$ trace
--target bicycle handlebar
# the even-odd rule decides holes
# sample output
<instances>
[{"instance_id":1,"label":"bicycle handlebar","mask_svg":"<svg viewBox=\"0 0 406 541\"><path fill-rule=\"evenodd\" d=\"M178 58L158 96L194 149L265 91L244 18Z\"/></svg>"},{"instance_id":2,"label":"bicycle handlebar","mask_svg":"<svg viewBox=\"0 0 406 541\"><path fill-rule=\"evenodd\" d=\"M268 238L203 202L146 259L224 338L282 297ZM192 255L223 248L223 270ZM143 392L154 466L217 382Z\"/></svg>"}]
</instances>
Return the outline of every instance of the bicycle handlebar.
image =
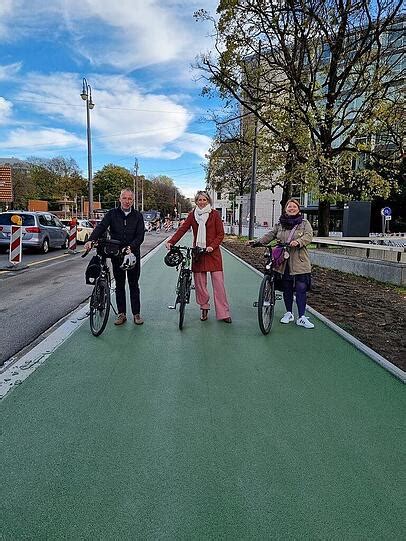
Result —
<instances>
[{"instance_id":1,"label":"bicycle handlebar","mask_svg":"<svg viewBox=\"0 0 406 541\"><path fill-rule=\"evenodd\" d=\"M194 254L201 254L206 252L208 250L205 248L200 247L182 246L176 245L172 245L171 249L187 250L191 250Z\"/></svg>"},{"instance_id":2,"label":"bicycle handlebar","mask_svg":"<svg viewBox=\"0 0 406 541\"><path fill-rule=\"evenodd\" d=\"M85 250L83 254L82 253L81 258L84 258L88 255L91 250L93 246L88 250Z\"/></svg>"}]
</instances>

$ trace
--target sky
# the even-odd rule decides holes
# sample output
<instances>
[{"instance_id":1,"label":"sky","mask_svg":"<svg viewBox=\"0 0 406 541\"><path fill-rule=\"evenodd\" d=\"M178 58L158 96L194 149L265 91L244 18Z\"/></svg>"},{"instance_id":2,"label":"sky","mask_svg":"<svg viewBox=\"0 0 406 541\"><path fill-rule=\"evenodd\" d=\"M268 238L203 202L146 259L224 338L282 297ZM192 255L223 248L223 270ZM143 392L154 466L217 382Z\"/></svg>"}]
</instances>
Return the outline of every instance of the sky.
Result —
<instances>
[{"instance_id":1,"label":"sky","mask_svg":"<svg viewBox=\"0 0 406 541\"><path fill-rule=\"evenodd\" d=\"M95 107L89 114L92 138L93 174L109 162L133 170L135 157L139 165L139 173L149 177L163 174L171 177L184 195L190 197L205 185L203 164L214 133L214 126L210 118L210 110L221 105L201 96L202 81L198 81L199 71L191 69L197 55L211 49L210 26L193 18L193 13L202 7L214 15L218 0L54 0L48 3L41 0L0 0L0 157L25 159L29 157L52 158L56 156L73 157L87 178L86 102L80 98L84 76L90 86Z\"/></svg>"}]
</instances>

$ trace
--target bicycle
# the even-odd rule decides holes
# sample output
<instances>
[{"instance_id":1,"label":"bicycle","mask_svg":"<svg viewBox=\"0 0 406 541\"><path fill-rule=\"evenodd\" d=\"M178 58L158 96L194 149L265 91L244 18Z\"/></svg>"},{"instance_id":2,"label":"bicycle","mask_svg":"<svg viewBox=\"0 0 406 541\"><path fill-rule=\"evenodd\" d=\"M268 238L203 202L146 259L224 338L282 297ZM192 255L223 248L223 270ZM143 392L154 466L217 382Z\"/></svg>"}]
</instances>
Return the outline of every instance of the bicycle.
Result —
<instances>
[{"instance_id":1,"label":"bicycle","mask_svg":"<svg viewBox=\"0 0 406 541\"><path fill-rule=\"evenodd\" d=\"M179 304L179 328L181 331L183 327L186 304L189 304L192 285L192 272L191 268L192 258L198 257L198 256L206 251L206 248L181 246L172 246L165 259L166 264L170 266L176 266L177 270L180 268L176 288L176 297L175 304L167 307L170 309L176 309L177 304ZM167 261L172 257L173 263Z\"/></svg>"},{"instance_id":2,"label":"bicycle","mask_svg":"<svg viewBox=\"0 0 406 541\"><path fill-rule=\"evenodd\" d=\"M258 301L253 303L253 306L258 308L258 321L261 332L265 335L269 334L273 322L276 299L275 288L275 272L272 259L272 248L259 242L251 243L251 247L265 246L264 256L265 260L265 266L264 275L261 282L258 297ZM289 247L289 244L283 243L277 243L279 247L286 249Z\"/></svg>"},{"instance_id":3,"label":"bicycle","mask_svg":"<svg viewBox=\"0 0 406 541\"><path fill-rule=\"evenodd\" d=\"M111 306L116 315L118 315L111 302L111 276L109 267L107 263L107 258L120 255L121 251L120 246L120 242L112 239L105 239L103 238L94 243L97 249L97 253L95 257L99 260L95 263L95 267L100 266L100 270L95 278L93 290L90 300L90 328L93 335L97 337L101 335L105 328L108 320ZM87 250L81 257L86 257L91 250Z\"/></svg>"}]
</instances>

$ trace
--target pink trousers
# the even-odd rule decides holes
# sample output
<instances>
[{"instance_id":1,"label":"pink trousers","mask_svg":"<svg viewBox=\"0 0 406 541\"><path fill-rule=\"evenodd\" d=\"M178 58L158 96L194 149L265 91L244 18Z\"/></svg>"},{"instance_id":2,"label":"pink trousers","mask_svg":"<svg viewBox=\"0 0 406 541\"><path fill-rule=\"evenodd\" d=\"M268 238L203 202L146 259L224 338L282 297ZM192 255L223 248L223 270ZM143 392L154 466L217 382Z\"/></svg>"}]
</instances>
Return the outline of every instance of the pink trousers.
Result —
<instances>
[{"instance_id":1,"label":"pink trousers","mask_svg":"<svg viewBox=\"0 0 406 541\"><path fill-rule=\"evenodd\" d=\"M216 319L221 320L230 317L229 306L224 285L224 276L222 271L215 271L210 273L213 291L214 302L216 315ZM194 272L194 279L196 299L197 304L199 304L202 309L210 309L209 299L210 299L207 287L207 272Z\"/></svg>"}]
</instances>

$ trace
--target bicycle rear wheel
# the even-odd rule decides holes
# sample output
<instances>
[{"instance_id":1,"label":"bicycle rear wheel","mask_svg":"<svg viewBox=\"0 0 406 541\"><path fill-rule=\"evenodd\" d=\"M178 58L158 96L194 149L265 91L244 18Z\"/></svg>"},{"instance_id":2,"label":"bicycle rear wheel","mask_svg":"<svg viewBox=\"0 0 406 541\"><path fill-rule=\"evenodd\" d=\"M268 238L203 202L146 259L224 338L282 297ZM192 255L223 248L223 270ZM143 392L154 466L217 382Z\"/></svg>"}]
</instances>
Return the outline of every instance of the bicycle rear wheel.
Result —
<instances>
[{"instance_id":1,"label":"bicycle rear wheel","mask_svg":"<svg viewBox=\"0 0 406 541\"><path fill-rule=\"evenodd\" d=\"M104 331L109 317L110 307L110 289L106 280L97 280L90 301L90 325L91 331L94 336L99 336Z\"/></svg>"},{"instance_id":2,"label":"bicycle rear wheel","mask_svg":"<svg viewBox=\"0 0 406 541\"><path fill-rule=\"evenodd\" d=\"M179 309L179 329L182 330L184 321L185 309L187 302L187 286L188 278L186 274L184 274L181 279L180 282L178 295Z\"/></svg>"},{"instance_id":3,"label":"bicycle rear wheel","mask_svg":"<svg viewBox=\"0 0 406 541\"><path fill-rule=\"evenodd\" d=\"M270 332L272 325L274 315L275 299L275 293L273 277L269 275L265 275L261 283L258 300L258 320L260 329L263 334L266 335Z\"/></svg>"}]
</instances>

